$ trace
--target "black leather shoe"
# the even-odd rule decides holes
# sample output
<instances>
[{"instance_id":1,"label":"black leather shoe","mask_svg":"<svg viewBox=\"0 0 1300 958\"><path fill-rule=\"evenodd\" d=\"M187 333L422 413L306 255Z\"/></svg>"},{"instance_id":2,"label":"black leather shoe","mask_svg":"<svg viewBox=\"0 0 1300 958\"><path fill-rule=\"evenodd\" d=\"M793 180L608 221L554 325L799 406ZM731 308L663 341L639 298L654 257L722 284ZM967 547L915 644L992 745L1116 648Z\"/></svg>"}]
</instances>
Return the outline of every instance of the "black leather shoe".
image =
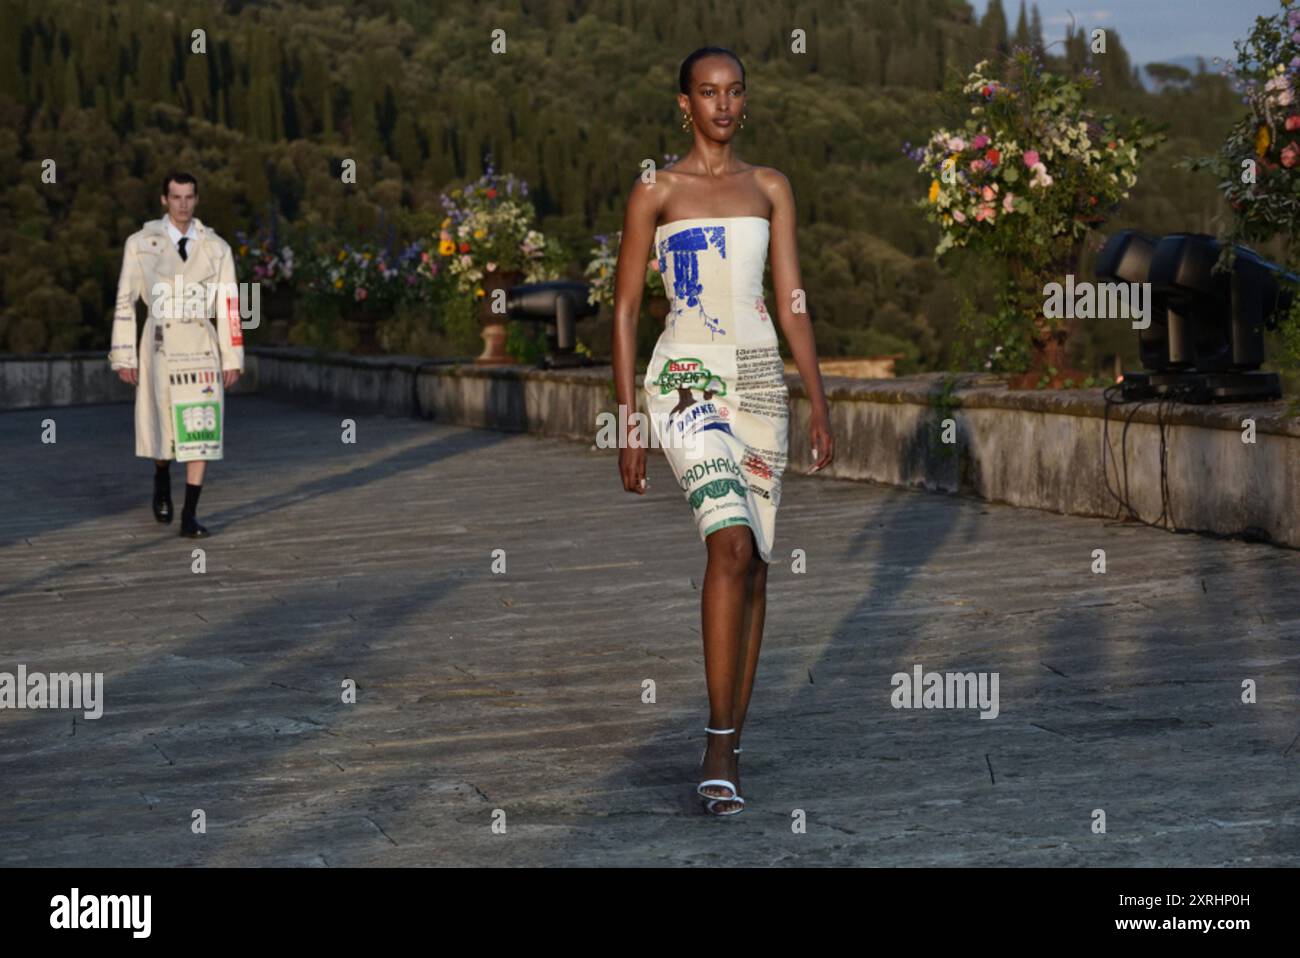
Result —
<instances>
[{"instance_id":1,"label":"black leather shoe","mask_svg":"<svg viewBox=\"0 0 1300 958\"><path fill-rule=\"evenodd\" d=\"M189 538L205 538L209 536L208 530L195 519L182 516L180 531L179 536Z\"/></svg>"},{"instance_id":2,"label":"black leather shoe","mask_svg":"<svg viewBox=\"0 0 1300 958\"><path fill-rule=\"evenodd\" d=\"M155 487L152 503L152 508L155 519L160 523L168 524L173 521L173 506L169 489L165 490Z\"/></svg>"}]
</instances>

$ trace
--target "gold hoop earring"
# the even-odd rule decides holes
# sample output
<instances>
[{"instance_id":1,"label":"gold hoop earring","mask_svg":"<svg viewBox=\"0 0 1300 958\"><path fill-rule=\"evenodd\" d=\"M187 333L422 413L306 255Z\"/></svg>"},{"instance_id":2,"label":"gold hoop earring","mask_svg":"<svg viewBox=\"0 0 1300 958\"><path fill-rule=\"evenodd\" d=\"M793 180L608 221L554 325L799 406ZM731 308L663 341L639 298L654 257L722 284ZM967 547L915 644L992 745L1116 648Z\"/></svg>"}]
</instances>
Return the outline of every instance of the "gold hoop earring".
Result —
<instances>
[{"instance_id":1,"label":"gold hoop earring","mask_svg":"<svg viewBox=\"0 0 1300 958\"><path fill-rule=\"evenodd\" d=\"M691 115L684 113L682 116L682 127L683 131L689 133L691 128Z\"/></svg>"}]
</instances>

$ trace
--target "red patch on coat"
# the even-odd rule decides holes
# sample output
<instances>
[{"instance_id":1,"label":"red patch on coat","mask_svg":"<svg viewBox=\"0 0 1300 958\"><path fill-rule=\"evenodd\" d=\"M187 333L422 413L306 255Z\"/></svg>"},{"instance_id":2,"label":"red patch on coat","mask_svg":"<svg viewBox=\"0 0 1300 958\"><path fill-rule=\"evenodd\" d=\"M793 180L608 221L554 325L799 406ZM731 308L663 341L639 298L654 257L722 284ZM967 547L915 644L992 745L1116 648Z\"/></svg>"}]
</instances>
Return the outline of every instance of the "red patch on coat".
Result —
<instances>
[{"instance_id":1,"label":"red patch on coat","mask_svg":"<svg viewBox=\"0 0 1300 958\"><path fill-rule=\"evenodd\" d=\"M232 346L239 347L243 345L242 330L240 322L240 316L238 307L234 298L228 296L226 300L228 320L229 324Z\"/></svg>"}]
</instances>

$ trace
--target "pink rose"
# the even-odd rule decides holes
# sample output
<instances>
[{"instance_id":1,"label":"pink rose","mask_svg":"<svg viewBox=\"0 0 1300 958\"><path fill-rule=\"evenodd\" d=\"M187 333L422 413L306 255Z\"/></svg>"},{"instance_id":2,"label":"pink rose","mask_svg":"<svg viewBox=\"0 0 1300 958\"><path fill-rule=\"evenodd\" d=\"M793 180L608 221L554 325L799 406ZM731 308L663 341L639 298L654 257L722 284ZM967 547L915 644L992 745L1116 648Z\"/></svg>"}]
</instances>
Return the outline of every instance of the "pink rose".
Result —
<instances>
[{"instance_id":1,"label":"pink rose","mask_svg":"<svg viewBox=\"0 0 1300 958\"><path fill-rule=\"evenodd\" d=\"M1014 194L1010 192L1004 196L1002 205L1005 212L1010 213L1014 212L1013 202Z\"/></svg>"},{"instance_id":2,"label":"pink rose","mask_svg":"<svg viewBox=\"0 0 1300 958\"><path fill-rule=\"evenodd\" d=\"M997 190L997 184L983 186L981 194L983 199L990 202L994 200Z\"/></svg>"},{"instance_id":3,"label":"pink rose","mask_svg":"<svg viewBox=\"0 0 1300 958\"><path fill-rule=\"evenodd\" d=\"M1300 129L1300 115L1291 115L1286 118L1285 125L1285 129L1290 132L1293 132Z\"/></svg>"},{"instance_id":4,"label":"pink rose","mask_svg":"<svg viewBox=\"0 0 1300 958\"><path fill-rule=\"evenodd\" d=\"M1300 146L1293 140L1282 150L1281 157L1281 163L1283 167L1289 169L1295 167L1300 158Z\"/></svg>"},{"instance_id":5,"label":"pink rose","mask_svg":"<svg viewBox=\"0 0 1300 958\"><path fill-rule=\"evenodd\" d=\"M358 287L355 292L354 297L357 302L361 301L367 298L368 294L366 289L363 287Z\"/></svg>"},{"instance_id":6,"label":"pink rose","mask_svg":"<svg viewBox=\"0 0 1300 958\"><path fill-rule=\"evenodd\" d=\"M485 267L487 272L492 272L496 270L497 266L496 262L488 262Z\"/></svg>"},{"instance_id":7,"label":"pink rose","mask_svg":"<svg viewBox=\"0 0 1300 958\"><path fill-rule=\"evenodd\" d=\"M970 165L972 172L978 173L983 171L988 165L987 161L981 159L977 159L972 161Z\"/></svg>"},{"instance_id":8,"label":"pink rose","mask_svg":"<svg viewBox=\"0 0 1300 958\"><path fill-rule=\"evenodd\" d=\"M990 141L989 137L983 134L978 134L972 141L971 146L975 149L982 149L988 145Z\"/></svg>"},{"instance_id":9,"label":"pink rose","mask_svg":"<svg viewBox=\"0 0 1300 958\"><path fill-rule=\"evenodd\" d=\"M1023 161L1026 166L1031 168L1037 164L1040 158L1038 152L1033 150L1029 150L1024 153L1023 157Z\"/></svg>"},{"instance_id":10,"label":"pink rose","mask_svg":"<svg viewBox=\"0 0 1300 958\"><path fill-rule=\"evenodd\" d=\"M954 220L959 223L964 223L968 217L960 210L953 209L952 215Z\"/></svg>"}]
</instances>

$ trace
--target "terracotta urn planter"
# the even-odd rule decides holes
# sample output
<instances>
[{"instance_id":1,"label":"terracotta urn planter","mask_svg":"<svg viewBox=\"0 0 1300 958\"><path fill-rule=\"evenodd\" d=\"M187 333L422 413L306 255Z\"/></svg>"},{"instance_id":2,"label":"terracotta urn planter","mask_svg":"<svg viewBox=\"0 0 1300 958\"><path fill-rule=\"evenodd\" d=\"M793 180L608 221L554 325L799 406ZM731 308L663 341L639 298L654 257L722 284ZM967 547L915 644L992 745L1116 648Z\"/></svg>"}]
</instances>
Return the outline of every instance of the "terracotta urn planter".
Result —
<instances>
[{"instance_id":1,"label":"terracotta urn planter","mask_svg":"<svg viewBox=\"0 0 1300 958\"><path fill-rule=\"evenodd\" d=\"M386 311L368 301L350 303L344 308L341 318L343 323L355 336L355 344L351 350L354 354L375 355L383 351L377 339L377 328L380 321L388 315Z\"/></svg>"},{"instance_id":2,"label":"terracotta urn planter","mask_svg":"<svg viewBox=\"0 0 1300 958\"><path fill-rule=\"evenodd\" d=\"M1009 389L1037 389L1044 376L1049 377L1042 388L1055 389L1065 388L1064 383L1068 378L1074 387L1080 387L1089 374L1083 371L1067 367L1066 343L1071 331L1068 323L1053 329L1038 305L1033 313L1032 358L1027 372L1010 376L1007 383ZM1024 268L1018 259L1013 259L1011 266L1013 281L1022 289L1037 291L1043 289L1047 282L1060 280L1066 273L1077 274L1083 241L1074 241L1044 274L1037 274Z\"/></svg>"},{"instance_id":3,"label":"terracotta urn planter","mask_svg":"<svg viewBox=\"0 0 1300 958\"><path fill-rule=\"evenodd\" d=\"M494 314L492 307L495 291L518 285L523 275L520 270L508 271L496 271L485 273L482 285L485 294L480 300L480 321L485 350L474 360L478 364L490 365L513 364L518 362L506 352L505 346L507 334L506 328L507 316L504 312Z\"/></svg>"}]
</instances>

